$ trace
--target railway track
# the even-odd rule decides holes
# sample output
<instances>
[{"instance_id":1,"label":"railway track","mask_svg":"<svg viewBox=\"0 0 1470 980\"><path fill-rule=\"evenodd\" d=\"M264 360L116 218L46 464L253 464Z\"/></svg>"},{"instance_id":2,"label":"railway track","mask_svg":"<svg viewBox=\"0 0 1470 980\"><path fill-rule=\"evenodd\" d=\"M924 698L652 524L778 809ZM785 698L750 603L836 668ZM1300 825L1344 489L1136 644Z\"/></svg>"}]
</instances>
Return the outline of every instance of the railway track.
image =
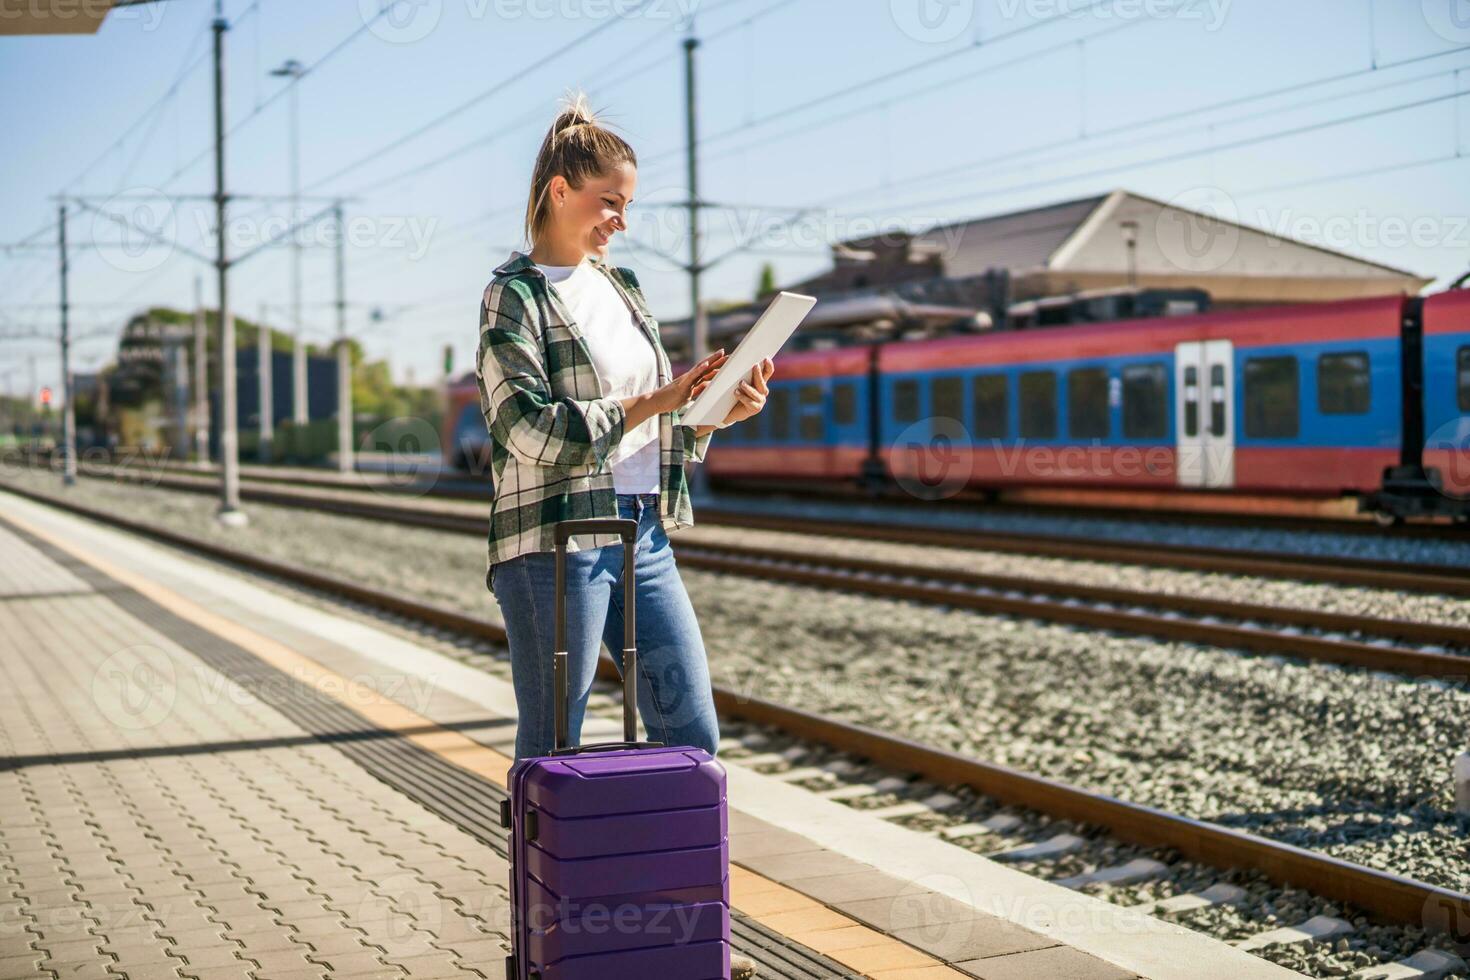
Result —
<instances>
[{"instance_id":1,"label":"railway track","mask_svg":"<svg viewBox=\"0 0 1470 980\"><path fill-rule=\"evenodd\" d=\"M1048 494L1058 499L1035 499L1043 495L1023 492L967 490L943 499L946 504L987 513L1079 517L1107 520L1127 520L1143 510L1151 521L1166 524L1315 532L1376 537L1436 539L1463 532L1466 526L1444 518L1387 524L1381 523L1368 514L1344 514L1335 516L1295 512L1306 509L1285 504L1263 499L1252 509L1207 509L1205 505L1186 506L1178 498L1189 494L1136 493L1139 503L1128 502L1129 492L1104 495L1117 498L1107 503L1090 501L1088 492ZM816 486L790 481L722 479L716 484L721 493L761 497L775 492L816 501L843 501L919 507L932 506L932 502L895 488L874 492L848 485ZM464 496L464 492L445 487L449 496ZM447 484L459 482L458 478L440 478Z\"/></svg>"},{"instance_id":2,"label":"railway track","mask_svg":"<svg viewBox=\"0 0 1470 980\"><path fill-rule=\"evenodd\" d=\"M1352 907L1379 921L1446 933L1458 943L1470 942L1470 895L1231 828L1123 800L860 725L717 686L713 689L717 710L724 719L773 729L788 737L845 756L820 768L799 766L811 751L807 746L748 760L752 764L799 765L781 776L791 782L821 782L824 777L864 771L853 759L894 773L873 783L856 782L819 791L828 797L850 802L933 784L922 798L874 814L890 818L949 810L959 801L934 789L962 786L1000 803L1102 829L1118 841L1148 849L1167 849L1182 860L1226 871L1252 871L1274 884L1296 888ZM22 488L5 486L7 492L306 589L461 637L503 646L507 638L498 624L307 570ZM1236 901L1233 886L1222 884L1148 904L1155 912L1180 911ZM1116 868L1103 868L1068 882L1072 885L1126 883L1161 874L1158 862L1134 861ZM1336 938L1354 930L1346 919L1319 917L1292 927L1306 941ZM1040 844L995 854L998 859L1037 862L1077 845L1055 837ZM994 819L985 824L954 824L937 831L949 841L1001 827ZM1271 931L1242 943L1246 949L1281 940ZM610 683L618 678L612 662L604 656L598 674ZM1427 950L1413 958L1424 964L1438 954Z\"/></svg>"},{"instance_id":3,"label":"railway track","mask_svg":"<svg viewBox=\"0 0 1470 980\"><path fill-rule=\"evenodd\" d=\"M702 544L677 544L676 556L685 567L1005 615L1298 658L1413 676L1458 680L1470 679L1470 628L1235 601L991 574L983 572L760 547ZM261 502L478 536L485 535L484 517L398 501L244 485L241 497ZM731 524L807 534L813 522L741 516ZM213 492L213 483L197 478L168 477L149 479L150 485L195 492ZM884 536L884 540L956 546L955 533L902 529L921 538ZM1007 536L999 549L977 541L974 548L1035 554L1036 541ZM840 526L859 538L875 528L847 522L824 528L820 533L837 534ZM1381 573L1364 570L1369 581L1382 585ZM1091 552L1094 544L1070 542L1069 546ZM1390 584L1411 573L1396 572L1387 577ZM1437 571L1423 574L1436 581L1448 577ZM1470 586L1458 577L1454 585ZM1200 570L1220 571L1209 564Z\"/></svg>"},{"instance_id":4,"label":"railway track","mask_svg":"<svg viewBox=\"0 0 1470 980\"><path fill-rule=\"evenodd\" d=\"M1362 536L1439 540L1465 531L1469 525L1438 518L1383 525L1366 514L1327 516L1321 514L1271 511L1268 498L1253 509L1208 509L1203 506L1169 506L1155 503L1160 494L1146 494L1148 503L1126 507L1127 492L1116 495L1120 500L1107 503L1086 502L1084 495L1062 501L1011 498L1006 491L967 490L946 499L948 504L982 513L1079 517L1106 520L1126 520L1141 510L1147 510L1150 521L1162 524L1298 531ZM301 468L295 473L284 467L248 467L241 476L250 482L334 489L372 489L381 493L402 493L465 501L489 500L488 477L435 471L427 483L415 477L416 466L408 463L401 474L362 470L347 476ZM894 506L930 507L934 503L894 488L876 492L847 485L814 486L799 481L750 481L725 477L716 481L717 488L726 495L767 497L774 492L814 501L876 503ZM202 475L200 470L183 465L149 462L139 468L157 474Z\"/></svg>"},{"instance_id":5,"label":"railway track","mask_svg":"<svg viewBox=\"0 0 1470 980\"><path fill-rule=\"evenodd\" d=\"M1470 571L1440 565L1332 556L1318 556L1227 548L971 530L910 524L885 524L836 518L786 517L706 504L698 509L698 520L702 523L916 545L934 545L1046 557L1273 578L1470 597ZM395 496L412 492L411 488L386 481L344 481L339 477L312 475L299 480L278 475L258 479L250 476L242 485L242 497L288 506L311 505L269 485L346 493L370 491L384 509ZM176 481L186 480L212 493L218 485L215 477L172 466L133 468L86 466L83 473L123 478L151 485L194 490ZM418 497L462 502L489 501L483 493L424 491ZM1453 531L1437 524L1429 529L1437 536ZM454 529L452 521L443 523L446 530ZM355 511L344 504L339 513Z\"/></svg>"}]
</instances>

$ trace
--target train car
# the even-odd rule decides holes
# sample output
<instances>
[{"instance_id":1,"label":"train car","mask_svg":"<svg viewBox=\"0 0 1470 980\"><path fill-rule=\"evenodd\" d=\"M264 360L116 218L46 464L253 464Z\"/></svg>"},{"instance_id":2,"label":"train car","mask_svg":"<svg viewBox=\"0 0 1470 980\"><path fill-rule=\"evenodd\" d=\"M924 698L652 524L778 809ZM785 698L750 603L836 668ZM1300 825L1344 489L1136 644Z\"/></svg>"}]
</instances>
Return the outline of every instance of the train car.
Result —
<instances>
[{"instance_id":1,"label":"train car","mask_svg":"<svg viewBox=\"0 0 1470 980\"><path fill-rule=\"evenodd\" d=\"M1401 429L1399 328L1404 300L1391 298L950 337L782 356L766 412L727 433L707 464L712 477L855 480L878 469L910 487L938 481L977 487L1082 486L1117 488L1202 488L1331 496L1378 489L1384 469L1399 462Z\"/></svg>"},{"instance_id":2,"label":"train car","mask_svg":"<svg viewBox=\"0 0 1470 980\"><path fill-rule=\"evenodd\" d=\"M873 347L850 346L781 354L777 376L773 376L766 408L755 416L721 431L715 438L722 444L719 453L711 452L703 464L711 478L754 478L770 480L829 481L856 477L870 456L872 419L875 408L870 377ZM676 374L688 367L681 365L674 367Z\"/></svg>"},{"instance_id":3,"label":"train car","mask_svg":"<svg viewBox=\"0 0 1470 980\"><path fill-rule=\"evenodd\" d=\"M703 464L711 477L750 483L858 484L895 483L920 493L931 487L991 489L1077 487L1120 490L1202 490L1327 498L1353 496L1386 518L1437 513L1465 520L1470 499L1470 292L1458 290L1421 300L1401 296L852 345L782 354L765 411L717 436L720 448ZM476 398L467 397L450 446L465 465L469 440L485 438Z\"/></svg>"},{"instance_id":4,"label":"train car","mask_svg":"<svg viewBox=\"0 0 1470 980\"><path fill-rule=\"evenodd\" d=\"M489 436L480 404L478 384L473 372L467 372L448 386L447 410L444 416L440 435L445 462L455 469L467 472L489 474L490 458Z\"/></svg>"},{"instance_id":5,"label":"train car","mask_svg":"<svg viewBox=\"0 0 1470 980\"><path fill-rule=\"evenodd\" d=\"M1422 463L1434 487L1442 494L1461 503L1470 502L1470 289L1462 289L1427 297L1422 305L1422 402L1424 445Z\"/></svg>"}]
</instances>

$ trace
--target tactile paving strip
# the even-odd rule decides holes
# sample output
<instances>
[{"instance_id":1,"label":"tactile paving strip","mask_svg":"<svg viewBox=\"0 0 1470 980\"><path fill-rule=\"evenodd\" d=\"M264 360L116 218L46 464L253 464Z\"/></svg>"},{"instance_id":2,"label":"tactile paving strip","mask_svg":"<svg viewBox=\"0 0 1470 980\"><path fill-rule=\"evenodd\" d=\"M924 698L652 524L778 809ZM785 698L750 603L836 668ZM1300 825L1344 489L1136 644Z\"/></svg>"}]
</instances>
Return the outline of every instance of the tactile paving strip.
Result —
<instances>
[{"instance_id":1,"label":"tactile paving strip","mask_svg":"<svg viewBox=\"0 0 1470 980\"><path fill-rule=\"evenodd\" d=\"M143 621L325 743L331 745L376 778L465 831L503 857L508 855L507 833L499 824L499 804L507 795L501 787L454 764L392 732L375 727L355 711L264 662L246 650L181 617L70 554L20 528L12 527L12 532L135 617ZM760 980L832 980L859 977L842 965L731 909L732 946L758 963Z\"/></svg>"}]
</instances>

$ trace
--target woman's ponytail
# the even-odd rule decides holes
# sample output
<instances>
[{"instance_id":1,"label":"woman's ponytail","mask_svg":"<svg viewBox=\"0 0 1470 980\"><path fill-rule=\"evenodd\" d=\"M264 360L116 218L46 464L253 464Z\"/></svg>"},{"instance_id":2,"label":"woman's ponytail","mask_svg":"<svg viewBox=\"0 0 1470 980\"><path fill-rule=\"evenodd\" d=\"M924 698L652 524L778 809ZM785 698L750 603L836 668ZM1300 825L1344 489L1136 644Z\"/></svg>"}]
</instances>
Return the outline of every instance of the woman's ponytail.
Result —
<instances>
[{"instance_id":1,"label":"woman's ponytail","mask_svg":"<svg viewBox=\"0 0 1470 980\"><path fill-rule=\"evenodd\" d=\"M636 155L629 144L602 124L590 107L585 93L579 90L564 97L561 108L543 140L534 165L525 218L524 234L528 247L533 247L549 219L549 185L552 177L560 173L572 187L580 189L588 179L605 175L624 162L637 166Z\"/></svg>"}]
</instances>

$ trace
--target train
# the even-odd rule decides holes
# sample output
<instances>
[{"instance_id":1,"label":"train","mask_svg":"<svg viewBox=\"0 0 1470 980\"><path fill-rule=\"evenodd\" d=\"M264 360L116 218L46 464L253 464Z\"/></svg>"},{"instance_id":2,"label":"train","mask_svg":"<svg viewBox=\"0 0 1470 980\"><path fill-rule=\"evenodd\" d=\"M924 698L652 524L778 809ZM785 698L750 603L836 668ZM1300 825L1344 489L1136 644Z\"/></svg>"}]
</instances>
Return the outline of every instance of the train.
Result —
<instances>
[{"instance_id":1,"label":"train","mask_svg":"<svg viewBox=\"0 0 1470 980\"><path fill-rule=\"evenodd\" d=\"M922 340L889 340L782 353L764 411L719 433L704 465L711 481L878 489L887 486L939 497L961 489L1000 492L1016 488L1063 488L1358 498L1358 507L1386 523L1427 516L1470 521L1470 289L1454 289L1425 297L1394 296L961 334ZM447 463L465 470L488 458L486 432L473 373L451 387L444 442Z\"/></svg>"}]
</instances>

